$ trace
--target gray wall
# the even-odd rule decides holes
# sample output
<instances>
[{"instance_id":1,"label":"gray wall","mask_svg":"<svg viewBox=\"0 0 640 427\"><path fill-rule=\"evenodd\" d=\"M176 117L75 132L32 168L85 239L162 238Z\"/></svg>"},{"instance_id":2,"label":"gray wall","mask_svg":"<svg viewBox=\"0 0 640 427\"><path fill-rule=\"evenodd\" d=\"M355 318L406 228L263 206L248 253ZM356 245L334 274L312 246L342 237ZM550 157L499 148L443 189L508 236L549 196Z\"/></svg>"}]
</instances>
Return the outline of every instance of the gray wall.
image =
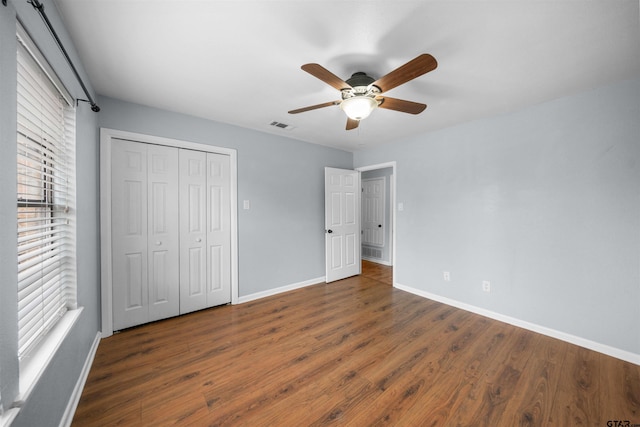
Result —
<instances>
[{"instance_id":1,"label":"gray wall","mask_svg":"<svg viewBox=\"0 0 640 427\"><path fill-rule=\"evenodd\" d=\"M361 179L362 181L373 178L384 178L385 186L384 215L384 222L383 226L385 231L384 240L384 245L382 248L382 259L378 260L370 258L373 261L381 261L390 266L392 262L391 253L392 241L390 232L392 227L391 222L391 176L393 173L393 167L388 167L386 168L377 169L361 172ZM363 248L367 246L363 244Z\"/></svg>"},{"instance_id":2,"label":"gray wall","mask_svg":"<svg viewBox=\"0 0 640 427\"><path fill-rule=\"evenodd\" d=\"M238 239L239 261L239 293L241 297L321 277L325 274L324 251L324 167L352 168L352 153L214 122L125 102L101 96L98 101L101 108L99 125L103 127L236 149L238 154ZM243 210L243 200L250 200L250 210Z\"/></svg>"},{"instance_id":3,"label":"gray wall","mask_svg":"<svg viewBox=\"0 0 640 427\"><path fill-rule=\"evenodd\" d=\"M640 78L546 103L512 114L481 120L412 138L382 148L355 153L355 167L397 160L397 202L404 202L404 211L397 213L396 281L403 285L640 355L640 323L637 318L640 302ZM481 291L481 280L491 280L491 294ZM451 282L445 283L441 277L444 270L451 272Z\"/></svg>"},{"instance_id":4,"label":"gray wall","mask_svg":"<svg viewBox=\"0 0 640 427\"><path fill-rule=\"evenodd\" d=\"M67 337L14 422L13 426L57 426L64 412L85 360L98 331L100 315L99 294L99 225L97 149L98 145L97 116L86 103L80 103L77 112L77 166L78 174L77 193L78 303L85 308L81 317ZM36 10L25 1L9 1L6 7L0 5L0 97L0 181L0 275L0 376L3 403L10 404L18 389L17 330L16 291L17 287L16 252L16 141L16 17L18 17L74 97L85 97L64 59ZM53 4L49 1L43 1L46 12L81 72L82 68Z\"/></svg>"}]
</instances>

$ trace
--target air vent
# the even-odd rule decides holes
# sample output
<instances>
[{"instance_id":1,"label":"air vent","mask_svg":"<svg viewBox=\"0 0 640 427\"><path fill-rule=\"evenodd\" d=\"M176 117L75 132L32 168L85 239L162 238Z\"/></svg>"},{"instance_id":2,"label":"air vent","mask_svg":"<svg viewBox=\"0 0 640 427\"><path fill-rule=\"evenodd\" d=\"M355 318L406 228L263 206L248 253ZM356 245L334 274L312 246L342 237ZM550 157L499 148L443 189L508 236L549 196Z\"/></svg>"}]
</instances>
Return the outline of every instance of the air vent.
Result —
<instances>
[{"instance_id":1,"label":"air vent","mask_svg":"<svg viewBox=\"0 0 640 427\"><path fill-rule=\"evenodd\" d=\"M294 127L290 125L281 122L275 121L274 121L269 124L272 126L274 126L283 129L288 130L292 130Z\"/></svg>"},{"instance_id":2,"label":"air vent","mask_svg":"<svg viewBox=\"0 0 640 427\"><path fill-rule=\"evenodd\" d=\"M366 258L371 258L382 259L382 251L381 249L364 246L362 248L362 256Z\"/></svg>"}]
</instances>

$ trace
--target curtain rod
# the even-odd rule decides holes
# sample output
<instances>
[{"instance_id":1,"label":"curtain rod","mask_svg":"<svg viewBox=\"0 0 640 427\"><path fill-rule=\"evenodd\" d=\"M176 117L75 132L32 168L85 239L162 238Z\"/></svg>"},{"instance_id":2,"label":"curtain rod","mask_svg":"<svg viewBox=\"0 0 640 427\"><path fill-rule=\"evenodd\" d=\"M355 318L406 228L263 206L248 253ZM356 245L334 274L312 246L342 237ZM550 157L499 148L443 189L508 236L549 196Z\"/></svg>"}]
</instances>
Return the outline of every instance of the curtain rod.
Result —
<instances>
[{"instance_id":1,"label":"curtain rod","mask_svg":"<svg viewBox=\"0 0 640 427\"><path fill-rule=\"evenodd\" d=\"M89 102L91 106L91 110L95 112L99 112L100 108L96 103L87 89L84 83L62 43L61 41L44 11L44 5L38 0L27 0L35 9L37 9L64 56L71 68L77 80L80 84L88 100L78 99L77 101Z\"/></svg>"}]
</instances>

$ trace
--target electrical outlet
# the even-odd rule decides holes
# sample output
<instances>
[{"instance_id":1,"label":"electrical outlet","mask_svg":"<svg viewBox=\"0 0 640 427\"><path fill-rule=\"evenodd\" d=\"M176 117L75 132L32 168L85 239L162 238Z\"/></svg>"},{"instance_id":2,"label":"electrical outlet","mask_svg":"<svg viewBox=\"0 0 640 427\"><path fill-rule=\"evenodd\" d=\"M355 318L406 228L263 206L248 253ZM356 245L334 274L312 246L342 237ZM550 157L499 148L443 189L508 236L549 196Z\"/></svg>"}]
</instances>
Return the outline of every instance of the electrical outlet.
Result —
<instances>
[{"instance_id":1,"label":"electrical outlet","mask_svg":"<svg viewBox=\"0 0 640 427\"><path fill-rule=\"evenodd\" d=\"M443 277L444 281L445 281L449 282L450 280L450 272L446 271L443 272Z\"/></svg>"},{"instance_id":2,"label":"electrical outlet","mask_svg":"<svg viewBox=\"0 0 640 427\"><path fill-rule=\"evenodd\" d=\"M482 282L482 288L484 292L489 292L491 291L490 286L490 281L486 281L486 280Z\"/></svg>"}]
</instances>

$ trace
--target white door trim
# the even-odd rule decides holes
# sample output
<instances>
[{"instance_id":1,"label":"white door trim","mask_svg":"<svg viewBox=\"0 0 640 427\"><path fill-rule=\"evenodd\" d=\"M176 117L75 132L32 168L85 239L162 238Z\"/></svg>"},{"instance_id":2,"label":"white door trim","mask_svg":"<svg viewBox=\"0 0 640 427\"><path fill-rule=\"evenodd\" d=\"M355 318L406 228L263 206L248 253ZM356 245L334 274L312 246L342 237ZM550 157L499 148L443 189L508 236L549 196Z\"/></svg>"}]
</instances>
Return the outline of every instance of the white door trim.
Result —
<instances>
[{"instance_id":1,"label":"white door trim","mask_svg":"<svg viewBox=\"0 0 640 427\"><path fill-rule=\"evenodd\" d=\"M101 337L107 337L113 334L112 295L111 229L111 146L113 138L165 146L190 149L221 154L230 155L230 179L231 239L231 303L236 305L239 301L238 274L238 244L237 221L237 151L233 149L198 143L130 132L104 128L100 128L100 192L101 248L101 302L102 314Z\"/></svg>"},{"instance_id":2,"label":"white door trim","mask_svg":"<svg viewBox=\"0 0 640 427\"><path fill-rule=\"evenodd\" d=\"M396 211L397 205L396 201L397 165L396 161L395 161L359 167L354 169L354 170L361 172L392 167L392 174L389 187L391 202L390 216L391 226L391 249L392 247L391 261L393 266L392 277L393 286L397 285L396 284Z\"/></svg>"}]
</instances>

